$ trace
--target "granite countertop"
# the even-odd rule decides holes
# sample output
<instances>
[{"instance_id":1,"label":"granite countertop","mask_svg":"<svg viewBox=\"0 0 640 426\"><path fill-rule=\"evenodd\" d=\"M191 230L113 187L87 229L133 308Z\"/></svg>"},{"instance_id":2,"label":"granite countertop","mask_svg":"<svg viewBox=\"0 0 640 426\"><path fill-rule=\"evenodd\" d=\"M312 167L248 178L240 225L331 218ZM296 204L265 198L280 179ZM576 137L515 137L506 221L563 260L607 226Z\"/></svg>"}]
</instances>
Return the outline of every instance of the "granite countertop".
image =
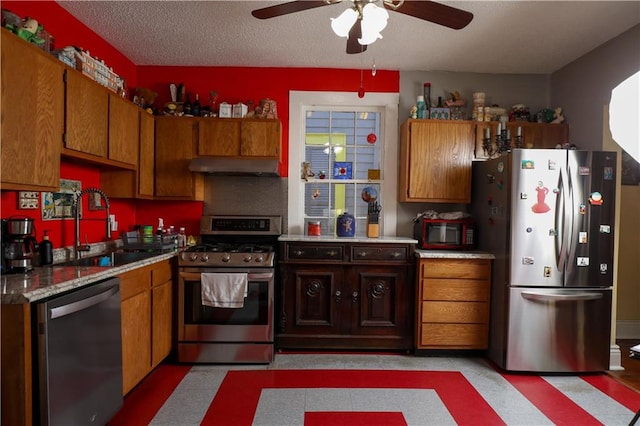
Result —
<instances>
[{"instance_id":1,"label":"granite countertop","mask_svg":"<svg viewBox=\"0 0 640 426\"><path fill-rule=\"evenodd\" d=\"M416 244L419 242L412 238L402 237L381 236L377 238L370 238L362 236L348 237L322 236L311 236L295 234L285 234L280 236L278 240L282 242L320 242L324 243L329 242L334 242L347 243L351 242L360 243L386 243L409 244Z\"/></svg>"},{"instance_id":2,"label":"granite countertop","mask_svg":"<svg viewBox=\"0 0 640 426\"><path fill-rule=\"evenodd\" d=\"M137 261L120 266L108 267L86 266L55 266L35 267L33 271L25 274L7 274L1 276L1 304L22 304L36 302L67 291L94 283L134 269L169 259L175 256L175 252L169 253L160 253L156 256Z\"/></svg>"},{"instance_id":3,"label":"granite countertop","mask_svg":"<svg viewBox=\"0 0 640 426\"><path fill-rule=\"evenodd\" d=\"M469 251L447 250L427 250L417 249L415 252L416 257L421 258L430 258L434 259L439 258L446 258L469 259L495 259L494 255L490 253L478 251Z\"/></svg>"}]
</instances>

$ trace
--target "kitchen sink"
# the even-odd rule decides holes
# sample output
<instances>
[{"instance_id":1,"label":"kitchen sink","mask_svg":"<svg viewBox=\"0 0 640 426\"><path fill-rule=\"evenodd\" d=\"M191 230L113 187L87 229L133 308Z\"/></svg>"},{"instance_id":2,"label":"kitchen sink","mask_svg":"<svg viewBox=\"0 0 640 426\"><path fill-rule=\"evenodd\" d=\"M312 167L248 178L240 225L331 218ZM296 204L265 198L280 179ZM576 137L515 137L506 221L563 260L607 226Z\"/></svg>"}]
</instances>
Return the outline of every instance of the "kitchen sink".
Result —
<instances>
[{"instance_id":1,"label":"kitchen sink","mask_svg":"<svg viewBox=\"0 0 640 426\"><path fill-rule=\"evenodd\" d=\"M131 263L150 258L158 255L158 252L114 252L93 256L70 260L52 265L53 266L75 266L79 267L84 266L107 267L113 267L122 266Z\"/></svg>"}]
</instances>

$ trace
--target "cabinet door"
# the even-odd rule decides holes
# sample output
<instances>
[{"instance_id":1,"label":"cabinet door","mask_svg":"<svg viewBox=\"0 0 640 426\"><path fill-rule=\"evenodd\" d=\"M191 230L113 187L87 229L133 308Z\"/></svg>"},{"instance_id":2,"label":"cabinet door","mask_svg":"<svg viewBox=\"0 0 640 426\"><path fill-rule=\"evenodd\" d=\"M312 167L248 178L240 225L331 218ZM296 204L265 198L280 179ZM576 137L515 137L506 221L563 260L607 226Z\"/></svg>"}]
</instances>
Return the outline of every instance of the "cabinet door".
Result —
<instances>
[{"instance_id":1,"label":"cabinet door","mask_svg":"<svg viewBox=\"0 0 640 426\"><path fill-rule=\"evenodd\" d=\"M139 107L114 94L109 94L109 117L108 148L108 158L112 160L130 164L136 167L138 166L139 145L140 121Z\"/></svg>"},{"instance_id":2,"label":"cabinet door","mask_svg":"<svg viewBox=\"0 0 640 426\"><path fill-rule=\"evenodd\" d=\"M251 121L243 121L241 125L241 155L254 157L280 157L281 133L281 124L279 120L253 120Z\"/></svg>"},{"instance_id":3,"label":"cabinet door","mask_svg":"<svg viewBox=\"0 0 640 426\"><path fill-rule=\"evenodd\" d=\"M469 203L471 188L471 170L475 138L475 126L473 122L464 122L429 120L410 120L402 125L401 148L401 160L402 168L399 180L400 185L399 196L399 201L458 203Z\"/></svg>"},{"instance_id":4,"label":"cabinet door","mask_svg":"<svg viewBox=\"0 0 640 426\"><path fill-rule=\"evenodd\" d=\"M65 109L66 113L65 132L65 147L68 149L105 158L107 157L108 137L108 110L109 96L107 89L85 77L78 71L66 69L66 100Z\"/></svg>"},{"instance_id":5,"label":"cabinet door","mask_svg":"<svg viewBox=\"0 0 640 426\"><path fill-rule=\"evenodd\" d=\"M154 163L155 161L154 156L155 150L154 146L155 142L155 129L154 116L144 111L140 111L140 131L139 135L140 141L140 149L138 167L138 195L145 197L152 197L154 193L154 174L155 168Z\"/></svg>"},{"instance_id":6,"label":"cabinet door","mask_svg":"<svg viewBox=\"0 0 640 426\"><path fill-rule=\"evenodd\" d=\"M351 305L351 313L350 334L386 336L404 338L410 343L413 338L412 328L413 308L413 303L409 303L410 297L413 293L413 285L408 280L407 270L406 266L390 267L367 267L353 267L353 279L347 280L355 283L350 292L346 297Z\"/></svg>"},{"instance_id":7,"label":"cabinet door","mask_svg":"<svg viewBox=\"0 0 640 426\"><path fill-rule=\"evenodd\" d=\"M341 333L340 312L345 304L350 305L351 301L342 288L343 278L343 267L319 266L313 267L288 265L284 268L285 272L283 306L285 315L280 319L283 334L294 334L310 336L320 335L336 335Z\"/></svg>"},{"instance_id":8,"label":"cabinet door","mask_svg":"<svg viewBox=\"0 0 640 426\"><path fill-rule=\"evenodd\" d=\"M177 199L203 200L203 178L201 174L192 173L189 169L189 164L195 152L198 134L198 120L179 117L156 117L155 164L155 196Z\"/></svg>"},{"instance_id":9,"label":"cabinet door","mask_svg":"<svg viewBox=\"0 0 640 426\"><path fill-rule=\"evenodd\" d=\"M199 123L198 155L203 156L236 156L240 155L240 131L241 121L233 119L203 119Z\"/></svg>"},{"instance_id":10,"label":"cabinet door","mask_svg":"<svg viewBox=\"0 0 640 426\"><path fill-rule=\"evenodd\" d=\"M123 391L124 396L143 379L150 370L151 360L150 348L151 342L150 323L151 319L149 314L150 310L150 296L148 290L122 301L121 308L122 330Z\"/></svg>"},{"instance_id":11,"label":"cabinet door","mask_svg":"<svg viewBox=\"0 0 640 426\"><path fill-rule=\"evenodd\" d=\"M162 360L168 356L171 350L172 340L172 281L167 281L162 284L154 287L152 290L152 341L151 368L155 368Z\"/></svg>"},{"instance_id":12,"label":"cabinet door","mask_svg":"<svg viewBox=\"0 0 640 426\"><path fill-rule=\"evenodd\" d=\"M15 189L59 191L60 167L60 158L64 121L64 84L63 79L64 65L60 62L2 28L1 51L1 137L2 149L0 171L1 175L2 189Z\"/></svg>"}]
</instances>

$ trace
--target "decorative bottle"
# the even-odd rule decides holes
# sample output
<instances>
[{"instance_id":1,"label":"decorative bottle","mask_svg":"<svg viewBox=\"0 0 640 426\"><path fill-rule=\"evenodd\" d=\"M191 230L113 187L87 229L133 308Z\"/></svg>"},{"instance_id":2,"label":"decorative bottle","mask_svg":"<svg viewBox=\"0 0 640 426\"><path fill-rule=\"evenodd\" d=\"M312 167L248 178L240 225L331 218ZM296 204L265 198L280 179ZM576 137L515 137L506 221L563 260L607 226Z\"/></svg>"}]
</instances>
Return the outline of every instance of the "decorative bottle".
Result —
<instances>
[{"instance_id":1,"label":"decorative bottle","mask_svg":"<svg viewBox=\"0 0 640 426\"><path fill-rule=\"evenodd\" d=\"M417 117L418 119L422 119L426 118L426 104L423 96L419 95L418 97L417 95L417 101L416 105L417 109Z\"/></svg>"},{"instance_id":2,"label":"decorative bottle","mask_svg":"<svg viewBox=\"0 0 640 426\"><path fill-rule=\"evenodd\" d=\"M195 117L197 117L201 115L201 107L199 99L199 94L196 93L195 95L195 99L192 106L192 115Z\"/></svg>"}]
</instances>

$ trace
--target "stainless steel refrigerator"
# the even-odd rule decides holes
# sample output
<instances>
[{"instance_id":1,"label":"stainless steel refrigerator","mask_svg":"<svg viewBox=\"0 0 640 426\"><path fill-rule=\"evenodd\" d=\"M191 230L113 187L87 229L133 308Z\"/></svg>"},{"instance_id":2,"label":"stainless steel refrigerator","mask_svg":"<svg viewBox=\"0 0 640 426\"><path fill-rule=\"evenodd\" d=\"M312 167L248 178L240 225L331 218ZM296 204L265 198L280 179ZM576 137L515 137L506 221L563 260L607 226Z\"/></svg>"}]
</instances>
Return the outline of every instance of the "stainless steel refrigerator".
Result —
<instances>
[{"instance_id":1,"label":"stainless steel refrigerator","mask_svg":"<svg viewBox=\"0 0 640 426\"><path fill-rule=\"evenodd\" d=\"M506 371L553 372L586 372L607 370L609 366L614 241L616 153L545 149L516 149L498 158L473 164L473 186L471 211L478 223L478 248L496 255L493 267L489 358Z\"/></svg>"}]
</instances>

